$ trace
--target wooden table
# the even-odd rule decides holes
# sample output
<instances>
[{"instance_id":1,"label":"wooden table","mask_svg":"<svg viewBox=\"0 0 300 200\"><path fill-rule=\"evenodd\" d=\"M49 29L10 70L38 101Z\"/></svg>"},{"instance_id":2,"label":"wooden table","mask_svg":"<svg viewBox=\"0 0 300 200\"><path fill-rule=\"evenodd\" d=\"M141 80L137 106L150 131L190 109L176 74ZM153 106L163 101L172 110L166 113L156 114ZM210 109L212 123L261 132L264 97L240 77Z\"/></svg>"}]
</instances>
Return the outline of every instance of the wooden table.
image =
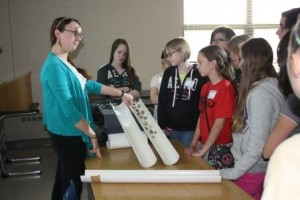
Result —
<instances>
[{"instance_id":1,"label":"wooden table","mask_svg":"<svg viewBox=\"0 0 300 200\"><path fill-rule=\"evenodd\" d=\"M234 199L243 200L248 200L252 199L250 196L229 180L222 180L221 183L170 183L166 184L160 183L155 184L151 183L91 183L92 190L95 200L138 200L147 199L156 200L160 199L185 200L197 199L206 200L236 200ZM156 154L158 159L156 164L152 167L146 169L141 167L132 149L128 148L110 150L105 147L101 147L101 153L103 157L102 159L92 158L87 159L85 163L87 170L96 169L142 169L146 170L163 169L171 170L186 169L212 169L212 167L207 164L205 160L193 157L188 157L184 155L182 146L178 143L173 143L175 147L180 155L180 159L175 165L169 166L164 165L160 157Z\"/></svg>"}]
</instances>

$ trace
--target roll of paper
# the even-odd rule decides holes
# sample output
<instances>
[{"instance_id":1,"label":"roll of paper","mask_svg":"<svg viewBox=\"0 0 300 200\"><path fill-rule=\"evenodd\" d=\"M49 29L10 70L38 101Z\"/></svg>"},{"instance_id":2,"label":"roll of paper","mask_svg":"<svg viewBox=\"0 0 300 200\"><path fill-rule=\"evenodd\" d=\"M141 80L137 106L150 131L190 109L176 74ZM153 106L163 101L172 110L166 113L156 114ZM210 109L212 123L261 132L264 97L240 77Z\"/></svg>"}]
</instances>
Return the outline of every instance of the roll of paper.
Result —
<instances>
[{"instance_id":1,"label":"roll of paper","mask_svg":"<svg viewBox=\"0 0 300 200\"><path fill-rule=\"evenodd\" d=\"M106 143L107 148L110 149L115 149L122 148L131 147L130 143L129 143L125 134L126 133L115 133L113 134L108 134L108 139Z\"/></svg>"},{"instance_id":2,"label":"roll of paper","mask_svg":"<svg viewBox=\"0 0 300 200\"><path fill-rule=\"evenodd\" d=\"M221 181L220 170L95 170L89 171L91 170L86 170L85 175L80 177L82 182L91 182L114 183L220 183Z\"/></svg>"},{"instance_id":3,"label":"roll of paper","mask_svg":"<svg viewBox=\"0 0 300 200\"><path fill-rule=\"evenodd\" d=\"M168 175L177 176L219 176L220 174L220 170L85 170L85 175L91 176L100 175L114 175L119 176L126 175L139 176L147 174L147 175L152 176L158 175L159 176L170 176Z\"/></svg>"},{"instance_id":4,"label":"roll of paper","mask_svg":"<svg viewBox=\"0 0 300 200\"><path fill-rule=\"evenodd\" d=\"M112 134L108 134L108 139L106 143L107 148L110 149L126 148L131 147L131 145L128 140L125 134L126 133L116 133ZM146 143L147 141L147 137L145 133L143 133L143 134L145 141Z\"/></svg>"},{"instance_id":5,"label":"roll of paper","mask_svg":"<svg viewBox=\"0 0 300 200\"><path fill-rule=\"evenodd\" d=\"M147 140L146 141L142 132L138 126L129 109L123 102L119 105L115 106L111 104L114 111L122 127L129 142L132 147L137 158L142 167L143 167L147 168L152 166L156 163L157 159L149 144Z\"/></svg>"},{"instance_id":6,"label":"roll of paper","mask_svg":"<svg viewBox=\"0 0 300 200\"><path fill-rule=\"evenodd\" d=\"M140 99L139 100L139 101L133 104L132 111L143 128L148 137L158 153L165 165L172 165L176 163L179 159L180 156L169 140L159 126L156 121L151 114L148 109Z\"/></svg>"}]
</instances>

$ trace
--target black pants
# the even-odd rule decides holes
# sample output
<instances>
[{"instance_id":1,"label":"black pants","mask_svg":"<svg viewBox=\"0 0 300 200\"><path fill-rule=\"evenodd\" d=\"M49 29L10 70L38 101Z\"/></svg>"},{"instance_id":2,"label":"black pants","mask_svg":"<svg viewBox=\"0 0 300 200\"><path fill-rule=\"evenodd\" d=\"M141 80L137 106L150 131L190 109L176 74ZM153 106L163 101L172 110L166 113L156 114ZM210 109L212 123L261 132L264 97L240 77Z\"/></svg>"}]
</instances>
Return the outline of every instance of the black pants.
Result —
<instances>
[{"instance_id":1,"label":"black pants","mask_svg":"<svg viewBox=\"0 0 300 200\"><path fill-rule=\"evenodd\" d=\"M86 153L86 144L82 140L80 136L76 137L64 136L57 135L52 133L50 133L55 150L58 158L56 171L55 180L52 193L52 200L62 200L64 193L69 185L71 179L74 181L76 188L78 199L80 199L82 188L82 184L79 176L84 174L85 166L84 162Z\"/></svg>"}]
</instances>

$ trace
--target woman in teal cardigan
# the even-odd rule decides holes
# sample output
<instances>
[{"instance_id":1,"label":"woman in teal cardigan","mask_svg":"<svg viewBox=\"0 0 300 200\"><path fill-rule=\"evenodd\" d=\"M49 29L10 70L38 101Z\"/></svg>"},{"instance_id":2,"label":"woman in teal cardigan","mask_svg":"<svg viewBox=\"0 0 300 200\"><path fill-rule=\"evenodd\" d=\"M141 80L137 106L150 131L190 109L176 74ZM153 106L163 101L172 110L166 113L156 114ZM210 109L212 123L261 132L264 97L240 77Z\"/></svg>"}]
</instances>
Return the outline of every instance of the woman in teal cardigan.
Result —
<instances>
[{"instance_id":1,"label":"woman in teal cardigan","mask_svg":"<svg viewBox=\"0 0 300 200\"><path fill-rule=\"evenodd\" d=\"M51 42L52 48L47 57L42 67L40 77L43 94L43 121L52 138L53 145L57 153L58 159L55 181L52 193L52 199L63 199L63 195L72 179L75 183L77 194L80 200L82 185L79 176L84 174L84 163L87 147L89 147L91 153L95 153L96 157L101 158L101 155L96 135L93 129L93 121L89 104L88 93L98 93L114 96L119 96L128 106L132 106L133 98L131 95L115 89L106 86L91 80L87 80L77 69L69 59L69 53L75 50L83 37L82 30L79 22L73 18L61 17L54 20L51 27Z\"/></svg>"}]
</instances>

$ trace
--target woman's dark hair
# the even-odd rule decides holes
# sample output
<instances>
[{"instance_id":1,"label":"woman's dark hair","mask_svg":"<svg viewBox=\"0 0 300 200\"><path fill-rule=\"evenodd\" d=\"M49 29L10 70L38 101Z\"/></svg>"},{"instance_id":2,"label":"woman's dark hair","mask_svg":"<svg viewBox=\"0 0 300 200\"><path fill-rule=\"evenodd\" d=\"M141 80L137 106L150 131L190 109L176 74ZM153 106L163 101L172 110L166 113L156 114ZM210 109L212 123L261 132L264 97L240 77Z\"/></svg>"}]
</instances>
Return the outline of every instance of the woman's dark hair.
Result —
<instances>
[{"instance_id":1,"label":"woman's dark hair","mask_svg":"<svg viewBox=\"0 0 300 200\"><path fill-rule=\"evenodd\" d=\"M165 50L164 48L161 54L161 59L165 59L166 57L165 53L166 55Z\"/></svg>"},{"instance_id":2,"label":"woman's dark hair","mask_svg":"<svg viewBox=\"0 0 300 200\"><path fill-rule=\"evenodd\" d=\"M282 13L282 17L285 17L286 19L285 23L285 27L284 28L289 30L290 28L291 30L296 23L297 21L297 16L299 15L300 11L300 7L298 8L294 8L289 10Z\"/></svg>"},{"instance_id":3,"label":"woman's dark hair","mask_svg":"<svg viewBox=\"0 0 300 200\"><path fill-rule=\"evenodd\" d=\"M241 47L241 53L243 61L241 66L242 74L239 89L239 95L236 109L235 110L233 121L233 127L234 132L241 132L244 126L245 122L244 114L244 110L246 103L247 98L250 91L256 85L254 84L264 79L269 77L273 77L277 78L277 74L273 65L273 52L271 47L269 43L265 39L261 38L254 38L245 42Z\"/></svg>"},{"instance_id":4,"label":"woman's dark hair","mask_svg":"<svg viewBox=\"0 0 300 200\"><path fill-rule=\"evenodd\" d=\"M129 75L129 83L132 84L134 79L138 77L136 70L131 66L130 53L130 48L128 42L124 39L118 38L113 42L111 50L109 63L111 64L112 63L114 58L114 54L116 50L121 44L125 45L127 50L127 54L125 60L122 64L122 68L127 69L128 69Z\"/></svg>"},{"instance_id":5,"label":"woman's dark hair","mask_svg":"<svg viewBox=\"0 0 300 200\"><path fill-rule=\"evenodd\" d=\"M67 59L69 63L71 63L81 75L87 79L87 80L91 80L92 78L92 77L88 71L86 69L77 67L73 61L72 60L69 54L67 58Z\"/></svg>"},{"instance_id":6,"label":"woman's dark hair","mask_svg":"<svg viewBox=\"0 0 300 200\"><path fill-rule=\"evenodd\" d=\"M60 18L56 18L53 22L51 26L50 33L51 46L52 46L56 43L57 39L55 35L55 31L56 29L60 31L61 32L63 32L65 28L65 26L69 24L74 21L75 22L77 23L81 26L78 20L73 18L63 17L58 17Z\"/></svg>"},{"instance_id":7,"label":"woman's dark hair","mask_svg":"<svg viewBox=\"0 0 300 200\"><path fill-rule=\"evenodd\" d=\"M286 97L288 97L288 95L293 93L293 92L289 79L287 71L287 65L288 49L288 45L291 33L291 31L288 31L280 41L277 48L277 60L279 68L279 86L282 92L285 96Z\"/></svg>"},{"instance_id":8,"label":"woman's dark hair","mask_svg":"<svg viewBox=\"0 0 300 200\"><path fill-rule=\"evenodd\" d=\"M227 44L231 39L232 37L236 35L232 28L223 26L221 27L219 27L213 30L213 32L211 34L210 44L212 44L212 42L214 38L214 37L217 33L221 33L225 36L226 42Z\"/></svg>"},{"instance_id":9,"label":"woman's dark hair","mask_svg":"<svg viewBox=\"0 0 300 200\"><path fill-rule=\"evenodd\" d=\"M300 49L300 14L299 14L297 23L295 25L292 30L289 43L288 55L289 59L288 57L288 63L291 59L291 54L295 53L298 49L299 47Z\"/></svg>"},{"instance_id":10,"label":"woman's dark hair","mask_svg":"<svg viewBox=\"0 0 300 200\"><path fill-rule=\"evenodd\" d=\"M51 26L50 33L51 46L55 45L57 40L56 36L55 35L55 31L56 29L60 31L61 32L63 32L65 28L65 26L69 24L74 21L75 22L79 24L81 26L78 20L73 18L63 17L59 17L54 20ZM77 67L72 60L69 54L67 58L67 59L69 63L70 63L76 68L79 73L83 75L86 79L90 80L92 77L85 69Z\"/></svg>"}]
</instances>

